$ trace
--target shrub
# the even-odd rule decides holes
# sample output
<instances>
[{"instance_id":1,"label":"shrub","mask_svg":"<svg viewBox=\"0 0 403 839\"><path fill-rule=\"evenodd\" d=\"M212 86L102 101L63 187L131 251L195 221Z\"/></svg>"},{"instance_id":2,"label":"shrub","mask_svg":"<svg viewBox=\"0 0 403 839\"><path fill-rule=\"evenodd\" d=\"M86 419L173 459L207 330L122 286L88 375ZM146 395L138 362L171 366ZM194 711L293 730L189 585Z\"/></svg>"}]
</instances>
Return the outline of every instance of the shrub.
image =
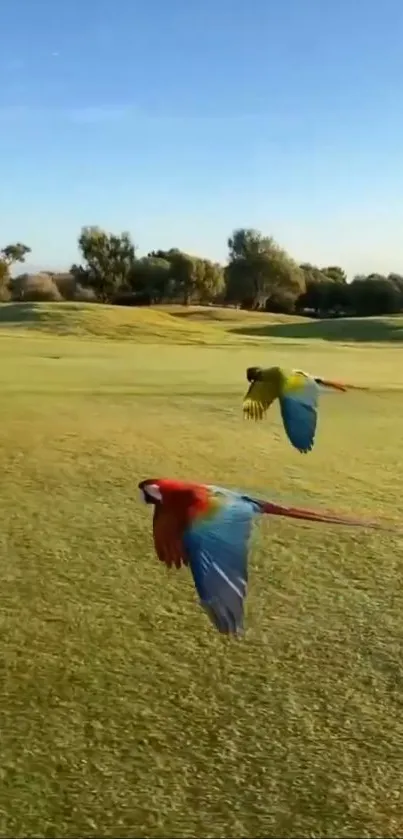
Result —
<instances>
[{"instance_id":1,"label":"shrub","mask_svg":"<svg viewBox=\"0 0 403 839\"><path fill-rule=\"evenodd\" d=\"M77 284L75 278L68 271L63 273L49 273L49 275L56 286L63 299L71 301L76 299Z\"/></svg>"},{"instance_id":2,"label":"shrub","mask_svg":"<svg viewBox=\"0 0 403 839\"><path fill-rule=\"evenodd\" d=\"M11 291L13 301L46 302L58 302L62 300L60 292L52 277L47 274L22 274L12 280Z\"/></svg>"},{"instance_id":3,"label":"shrub","mask_svg":"<svg viewBox=\"0 0 403 839\"><path fill-rule=\"evenodd\" d=\"M97 298L95 293L93 289L89 288L85 288L76 283L76 285L73 300L79 302L97 302Z\"/></svg>"}]
</instances>

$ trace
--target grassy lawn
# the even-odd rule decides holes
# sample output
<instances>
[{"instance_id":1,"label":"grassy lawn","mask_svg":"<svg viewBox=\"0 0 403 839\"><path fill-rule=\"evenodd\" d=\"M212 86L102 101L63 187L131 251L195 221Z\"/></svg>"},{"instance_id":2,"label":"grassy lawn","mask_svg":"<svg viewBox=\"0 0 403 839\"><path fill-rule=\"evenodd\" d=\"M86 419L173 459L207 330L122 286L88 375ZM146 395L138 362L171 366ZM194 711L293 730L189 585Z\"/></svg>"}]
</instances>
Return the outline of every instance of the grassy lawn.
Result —
<instances>
[{"instance_id":1,"label":"grassy lawn","mask_svg":"<svg viewBox=\"0 0 403 839\"><path fill-rule=\"evenodd\" d=\"M373 338L346 339L352 328L340 325L340 340L321 334L301 336L304 324L261 316L183 315L183 310L129 311L41 306L22 308L0 307L0 403L1 561L0 836L244 837L397 837L403 835L403 542L401 537L265 519L257 524L252 544L246 637L241 641L229 641L216 634L198 605L189 573L162 569L153 552L150 510L138 502L137 483L143 477L164 476L202 480L341 511L383 516L400 523L403 516L403 364L396 337L379 339L379 322ZM277 406L262 425L243 422L241 408L247 364L284 364L373 386L373 392L323 396L316 448L305 458L293 450L284 437ZM287 329L298 335L265 335L264 329Z\"/></svg>"}]
</instances>

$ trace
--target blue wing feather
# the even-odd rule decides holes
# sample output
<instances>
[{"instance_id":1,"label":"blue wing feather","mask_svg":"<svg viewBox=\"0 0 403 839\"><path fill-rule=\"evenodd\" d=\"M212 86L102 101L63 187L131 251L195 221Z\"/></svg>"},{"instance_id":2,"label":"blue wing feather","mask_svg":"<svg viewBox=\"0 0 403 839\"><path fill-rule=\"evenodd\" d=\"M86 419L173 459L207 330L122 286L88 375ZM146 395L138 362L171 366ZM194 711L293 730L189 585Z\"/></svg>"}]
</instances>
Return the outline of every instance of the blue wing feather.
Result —
<instances>
[{"instance_id":1,"label":"blue wing feather","mask_svg":"<svg viewBox=\"0 0 403 839\"><path fill-rule=\"evenodd\" d=\"M238 634L243 630L244 602L247 590L248 570L248 546L254 515L259 512L258 506L239 497L234 493L211 487L212 494L223 496L223 504L211 516L197 520L188 528L184 536L184 545L189 557L189 563L201 604L216 627L221 633Z\"/></svg>"},{"instance_id":2,"label":"blue wing feather","mask_svg":"<svg viewBox=\"0 0 403 839\"><path fill-rule=\"evenodd\" d=\"M280 406L284 427L291 444L301 452L305 453L311 450L314 444L317 422L318 389L315 382L307 378L302 381L302 387L298 390L289 391L281 395L280 400Z\"/></svg>"}]
</instances>

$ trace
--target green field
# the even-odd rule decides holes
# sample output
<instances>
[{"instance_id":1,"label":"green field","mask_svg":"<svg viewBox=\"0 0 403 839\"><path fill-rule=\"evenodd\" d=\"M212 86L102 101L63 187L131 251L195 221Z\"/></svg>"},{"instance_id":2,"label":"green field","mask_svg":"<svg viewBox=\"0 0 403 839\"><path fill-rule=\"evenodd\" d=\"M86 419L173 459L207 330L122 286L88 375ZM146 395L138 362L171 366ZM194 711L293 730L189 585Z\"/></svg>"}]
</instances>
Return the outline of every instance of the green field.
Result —
<instances>
[{"instance_id":1,"label":"green field","mask_svg":"<svg viewBox=\"0 0 403 839\"><path fill-rule=\"evenodd\" d=\"M1 558L1 689L0 836L245 837L397 837L403 835L403 537L267 519L257 523L252 543L245 639L236 642L218 636L199 607L189 572L168 572L154 557L150 510L138 502L137 482L144 477L165 476L213 482L298 502L402 521L403 511L403 319L321 322L213 309L132 310L95 306L22 304L0 306L1 395L0 475L2 495ZM373 387L371 391L322 397L316 448L304 457L287 444L276 405L262 425L243 422L241 408L245 366L279 363Z\"/></svg>"}]
</instances>

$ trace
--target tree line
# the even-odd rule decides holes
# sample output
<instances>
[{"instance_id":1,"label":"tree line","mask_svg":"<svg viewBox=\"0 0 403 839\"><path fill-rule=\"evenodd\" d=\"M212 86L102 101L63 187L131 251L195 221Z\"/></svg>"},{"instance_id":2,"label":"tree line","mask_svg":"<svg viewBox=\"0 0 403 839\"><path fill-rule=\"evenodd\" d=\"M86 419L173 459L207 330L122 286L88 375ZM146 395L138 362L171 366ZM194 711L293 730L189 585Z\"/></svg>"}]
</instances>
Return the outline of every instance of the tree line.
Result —
<instances>
[{"instance_id":1,"label":"tree line","mask_svg":"<svg viewBox=\"0 0 403 839\"><path fill-rule=\"evenodd\" d=\"M304 313L319 317L362 316L403 312L403 276L395 272L386 276L377 273L355 277L349 284L344 269L338 266L319 267L308 263L298 264L273 238L253 229L241 228L234 231L228 240L228 259L226 265L186 253L177 248L155 250L142 257L137 256L137 248L129 233L113 234L96 226L82 227L78 241L81 262L72 266L68 272L58 273L45 271L35 275L22 273L14 277L16 264L24 262L31 249L23 243L9 245L0 250L0 301L47 300L83 300L121 305L152 305L165 303L233 305L247 309L286 313Z\"/></svg>"}]
</instances>

